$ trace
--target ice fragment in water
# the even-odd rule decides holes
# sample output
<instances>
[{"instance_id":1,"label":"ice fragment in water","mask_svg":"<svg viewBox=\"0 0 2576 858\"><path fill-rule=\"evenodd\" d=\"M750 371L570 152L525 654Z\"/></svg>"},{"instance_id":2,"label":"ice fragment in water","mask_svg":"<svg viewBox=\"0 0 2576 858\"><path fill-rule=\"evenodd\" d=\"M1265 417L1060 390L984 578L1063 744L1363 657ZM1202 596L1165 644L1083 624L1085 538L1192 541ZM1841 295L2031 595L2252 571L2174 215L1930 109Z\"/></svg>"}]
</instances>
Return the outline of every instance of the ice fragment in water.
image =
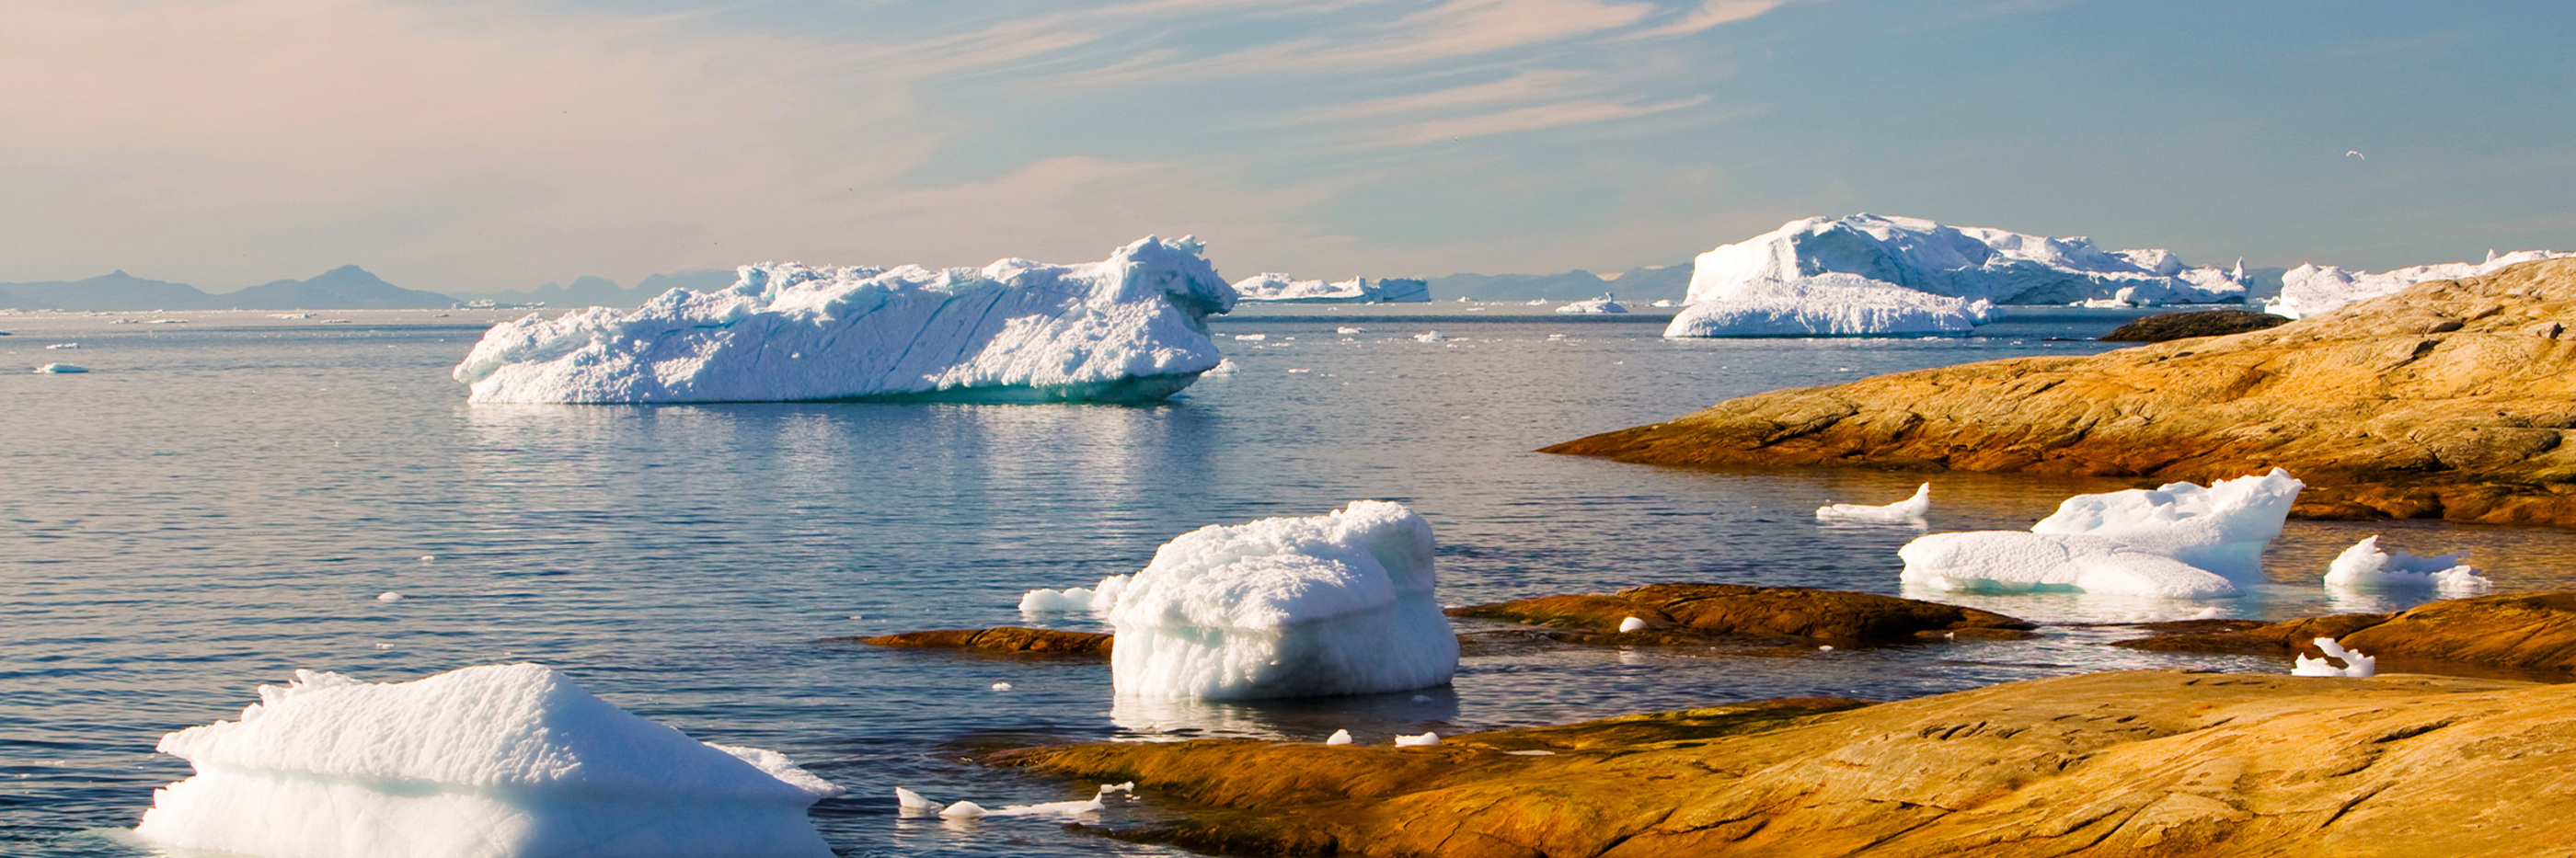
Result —
<instances>
[{"instance_id":1,"label":"ice fragment in water","mask_svg":"<svg viewBox=\"0 0 2576 858\"><path fill-rule=\"evenodd\" d=\"M2320 637L2312 641L2325 655L2321 658L2311 658L2301 655L2295 658L2292 676L2356 677L2370 677L2375 675L2375 657L2347 650L2334 639ZM2336 668L2328 659L2344 661L2345 667Z\"/></svg>"},{"instance_id":2,"label":"ice fragment in water","mask_svg":"<svg viewBox=\"0 0 2576 858\"><path fill-rule=\"evenodd\" d=\"M383 602L393 602L398 601L404 598L400 593L387 591L379 594L376 599Z\"/></svg>"},{"instance_id":3,"label":"ice fragment in water","mask_svg":"<svg viewBox=\"0 0 2576 858\"><path fill-rule=\"evenodd\" d=\"M2275 536L2303 484L2277 468L2267 474L2222 481L2206 488L2183 482L2152 489L2073 496L2028 532L1994 531L1936 534L1918 538L1901 549L1903 583L1939 592L2009 593L2072 592L2178 598L2241 596L2239 585L2261 583L2260 554Z\"/></svg>"},{"instance_id":4,"label":"ice fragment in water","mask_svg":"<svg viewBox=\"0 0 2576 858\"><path fill-rule=\"evenodd\" d=\"M2495 585L2476 568L2460 562L2465 551L2422 558L2401 550L2392 555L2379 549L2377 534L2363 539L2343 552L2332 563L2322 582L2329 588L2351 590L2429 589L2445 595L2478 595L2492 592Z\"/></svg>"},{"instance_id":5,"label":"ice fragment in water","mask_svg":"<svg viewBox=\"0 0 2576 858\"><path fill-rule=\"evenodd\" d=\"M1929 510L1929 483L1919 485L1916 492L1907 499L1886 505L1832 504L1818 508L1814 516L1820 520L1863 521L1868 522L1910 522L1922 519Z\"/></svg>"}]
</instances>

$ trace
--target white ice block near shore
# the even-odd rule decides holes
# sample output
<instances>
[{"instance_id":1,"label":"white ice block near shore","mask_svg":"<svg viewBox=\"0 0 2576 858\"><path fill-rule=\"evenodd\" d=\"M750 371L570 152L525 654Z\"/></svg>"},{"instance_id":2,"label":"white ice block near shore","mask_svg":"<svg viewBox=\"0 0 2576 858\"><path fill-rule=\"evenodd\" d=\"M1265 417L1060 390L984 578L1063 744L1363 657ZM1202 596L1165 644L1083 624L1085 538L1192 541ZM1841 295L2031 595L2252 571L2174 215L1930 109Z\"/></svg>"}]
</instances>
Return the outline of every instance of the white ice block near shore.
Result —
<instances>
[{"instance_id":1,"label":"white ice block near shore","mask_svg":"<svg viewBox=\"0 0 2576 858\"><path fill-rule=\"evenodd\" d=\"M1857 275L1829 273L1789 279L1760 279L1730 283L1725 289L1696 295L1668 324L1665 337L1794 337L1963 334L2000 314L1986 299L1945 296L1875 281Z\"/></svg>"},{"instance_id":2,"label":"white ice block near shore","mask_svg":"<svg viewBox=\"0 0 2576 858\"><path fill-rule=\"evenodd\" d=\"M2379 536L2374 535L2361 540L2341 553L2330 565L2322 581L2328 588L2350 590L2434 590L2445 595L2479 595L2492 592L2495 585L2476 568L2460 562L2465 551L2421 558L2402 550L2391 554L2378 548Z\"/></svg>"},{"instance_id":3,"label":"white ice block near shore","mask_svg":"<svg viewBox=\"0 0 2576 858\"><path fill-rule=\"evenodd\" d=\"M289 687L259 686L260 702L244 709L240 718L168 733L157 749L189 760L196 774L157 791L135 834L156 845L273 858L517 858L521 856L620 856L624 858L827 858L832 854L806 817L807 806L841 791L772 751L707 744L605 702L542 665L475 666L404 683L368 683L333 674L299 670Z\"/></svg>"},{"instance_id":4,"label":"white ice block near shore","mask_svg":"<svg viewBox=\"0 0 2576 858\"><path fill-rule=\"evenodd\" d=\"M813 267L793 263L744 266L734 287L703 294L675 288L631 313L592 307L549 320L535 314L492 327L453 372L475 402L614 403L932 399L951 401L1151 401L1179 391L1221 360L1203 318L1232 309L1237 296L1203 257L1198 240L1147 238L1121 248L1103 262L1059 266L1007 258L980 269Z\"/></svg>"},{"instance_id":5,"label":"white ice block near shore","mask_svg":"<svg viewBox=\"0 0 2576 858\"><path fill-rule=\"evenodd\" d=\"M1885 522L1908 522L1923 519L1930 507L1929 482L1920 485L1914 494L1904 500L1885 505L1831 504L1818 508L1814 516L1819 520L1836 521Z\"/></svg>"},{"instance_id":6,"label":"white ice block near shore","mask_svg":"<svg viewBox=\"0 0 2576 858\"><path fill-rule=\"evenodd\" d=\"M2302 484L2280 468L2264 474L2221 481L2206 488L2189 483L2072 497L2028 532L1994 531L1936 534L1916 539L1899 551L1906 563L1903 582L1939 592L2074 592L2179 598L2241 596L2241 587L2263 582L2260 554L2279 533Z\"/></svg>"},{"instance_id":7,"label":"white ice block near shore","mask_svg":"<svg viewBox=\"0 0 2576 858\"><path fill-rule=\"evenodd\" d=\"M2375 676L2376 657L2344 649L2336 639L2320 637L2313 640L2325 657L2311 658L2301 655L2295 657L2292 675L2299 676L2365 678ZM2328 659L2344 661L2344 667L2337 667Z\"/></svg>"},{"instance_id":8,"label":"white ice block near shore","mask_svg":"<svg viewBox=\"0 0 2576 858\"><path fill-rule=\"evenodd\" d=\"M1120 695L1157 698L1244 699L1377 693L1427 687L1448 682L1458 665L1459 649L1450 625L1434 599L1434 540L1428 521L1398 503L1355 500L1344 509L1323 516L1267 519L1234 526L1208 526L1176 538L1159 548L1150 564L1128 581L1107 614L1116 630L1112 680Z\"/></svg>"},{"instance_id":9,"label":"white ice block near shore","mask_svg":"<svg viewBox=\"0 0 2576 858\"><path fill-rule=\"evenodd\" d=\"M2497 255L2491 251L2485 261L2478 263L2457 262L2413 266L2380 272L2351 271L2335 266L2304 264L2283 274L2281 292L2262 306L2266 312L2294 319L2304 318L2403 290L2418 283L2483 275L2519 263L2576 255L2563 251L2531 250Z\"/></svg>"}]
</instances>

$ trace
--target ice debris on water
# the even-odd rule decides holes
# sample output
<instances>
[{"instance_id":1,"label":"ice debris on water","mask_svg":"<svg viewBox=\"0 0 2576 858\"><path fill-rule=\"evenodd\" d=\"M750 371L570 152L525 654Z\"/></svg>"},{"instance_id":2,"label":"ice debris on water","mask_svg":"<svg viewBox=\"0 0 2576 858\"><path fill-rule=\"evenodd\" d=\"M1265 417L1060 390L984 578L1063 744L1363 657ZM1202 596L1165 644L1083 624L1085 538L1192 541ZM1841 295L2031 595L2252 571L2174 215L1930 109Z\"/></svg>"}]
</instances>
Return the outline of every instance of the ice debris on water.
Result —
<instances>
[{"instance_id":1,"label":"ice debris on water","mask_svg":"<svg viewBox=\"0 0 2576 858\"><path fill-rule=\"evenodd\" d=\"M1354 736L1346 729L1338 729L1322 743L1326 745L1351 745L1354 741Z\"/></svg>"},{"instance_id":2,"label":"ice debris on water","mask_svg":"<svg viewBox=\"0 0 2576 858\"><path fill-rule=\"evenodd\" d=\"M402 600L405 596L396 592L387 591L379 594L375 597L378 601L385 602L393 602Z\"/></svg>"},{"instance_id":3,"label":"ice debris on water","mask_svg":"<svg viewBox=\"0 0 2576 858\"><path fill-rule=\"evenodd\" d=\"M2266 474L2221 481L2205 488L2191 483L2072 497L2028 532L1990 531L1935 534L1918 538L1900 549L1903 583L1939 592L2001 593L2070 592L2176 598L2234 597L2242 594L2240 587L2263 582L2260 554L2280 532L2289 509L2304 484L2277 468Z\"/></svg>"},{"instance_id":4,"label":"ice debris on water","mask_svg":"<svg viewBox=\"0 0 2576 858\"><path fill-rule=\"evenodd\" d=\"M807 806L841 791L772 751L710 744L620 709L540 664L474 666L402 683L370 683L330 673L298 671L292 685L258 687L259 700L238 718L170 733L156 747L190 762L196 774L157 791L135 834L158 847L280 858L358 854L375 858L498 858L598 854L638 858L716 856L826 858L832 854L807 818Z\"/></svg>"},{"instance_id":5,"label":"ice debris on water","mask_svg":"<svg viewBox=\"0 0 2576 858\"><path fill-rule=\"evenodd\" d=\"M1417 746L1429 746L1441 744L1441 740L1437 732L1428 732L1418 735L1404 735L1400 734L1394 737L1393 744L1400 747Z\"/></svg>"},{"instance_id":6,"label":"ice debris on water","mask_svg":"<svg viewBox=\"0 0 2576 858\"><path fill-rule=\"evenodd\" d=\"M1056 266L1009 258L979 269L825 267L772 263L743 266L734 287L705 294L674 288L632 312L590 307L549 320L535 314L492 327L452 373L476 402L621 403L829 400L895 398L977 401L1156 400L1182 389L1222 359L1203 319L1234 307L1236 292L1216 275L1195 238L1172 240L1146 237L1095 263Z\"/></svg>"},{"instance_id":7,"label":"ice debris on water","mask_svg":"<svg viewBox=\"0 0 2576 858\"><path fill-rule=\"evenodd\" d=\"M47 363L35 368L33 372L37 374L77 374L90 372L85 367L61 363Z\"/></svg>"},{"instance_id":8,"label":"ice debris on water","mask_svg":"<svg viewBox=\"0 0 2576 858\"><path fill-rule=\"evenodd\" d=\"M1213 525L1179 536L1159 548L1148 566L1121 584L1106 614L1115 628L1113 684L1120 695L1163 698L1246 699L1375 693L1423 688L1447 683L1458 666L1458 642L1434 597L1434 541L1429 522L1399 503L1354 500L1343 509L1321 516L1265 519L1240 525Z\"/></svg>"},{"instance_id":9,"label":"ice debris on water","mask_svg":"<svg viewBox=\"0 0 2576 858\"><path fill-rule=\"evenodd\" d=\"M1078 613L1083 612L1106 613L1115 603L1131 576L1123 574L1106 577L1093 588L1038 589L1025 592L1019 604L1019 609L1023 614Z\"/></svg>"},{"instance_id":10,"label":"ice debris on water","mask_svg":"<svg viewBox=\"0 0 2576 858\"><path fill-rule=\"evenodd\" d=\"M1832 504L1817 508L1815 515L1818 520L1874 522L1909 522L1921 520L1928 511L1930 504L1929 483L1924 483L1907 499L1886 505Z\"/></svg>"},{"instance_id":11,"label":"ice debris on water","mask_svg":"<svg viewBox=\"0 0 2576 858\"><path fill-rule=\"evenodd\" d=\"M944 819L965 820L1000 817L1041 816L1071 817L1098 814L1107 808L1103 799L1114 793L1134 794L1135 782L1099 785L1093 797L1089 799L1006 806L996 809L989 809L971 800L960 800L944 806L906 788L895 788L899 814L903 816L934 814Z\"/></svg>"},{"instance_id":12,"label":"ice debris on water","mask_svg":"<svg viewBox=\"0 0 2576 858\"><path fill-rule=\"evenodd\" d=\"M2322 581L2328 588L2350 590L2430 589L2446 595L2478 595L2493 592L2494 584L2479 569L2461 562L2466 551L2421 558L2402 550L2390 554L2378 548L2378 534L2361 540L2341 553L2331 564Z\"/></svg>"},{"instance_id":13,"label":"ice debris on water","mask_svg":"<svg viewBox=\"0 0 2576 858\"><path fill-rule=\"evenodd\" d=\"M1008 691L1014 688L1013 684L1008 682L996 682L989 686L990 690L999 691Z\"/></svg>"},{"instance_id":14,"label":"ice debris on water","mask_svg":"<svg viewBox=\"0 0 2576 858\"><path fill-rule=\"evenodd\" d=\"M2320 658L2312 658L2302 655L2296 657L2292 676L2356 677L2370 677L2375 675L2376 658L2354 651L2348 651L2333 638L2319 637L2312 642L2325 654ZM2343 661L2346 666L2339 668L2334 666L2328 659Z\"/></svg>"},{"instance_id":15,"label":"ice debris on water","mask_svg":"<svg viewBox=\"0 0 2576 858\"><path fill-rule=\"evenodd\" d=\"M1429 343L1443 342L1450 339L1436 330L1430 330L1414 335L1413 339L1418 342Z\"/></svg>"}]
</instances>

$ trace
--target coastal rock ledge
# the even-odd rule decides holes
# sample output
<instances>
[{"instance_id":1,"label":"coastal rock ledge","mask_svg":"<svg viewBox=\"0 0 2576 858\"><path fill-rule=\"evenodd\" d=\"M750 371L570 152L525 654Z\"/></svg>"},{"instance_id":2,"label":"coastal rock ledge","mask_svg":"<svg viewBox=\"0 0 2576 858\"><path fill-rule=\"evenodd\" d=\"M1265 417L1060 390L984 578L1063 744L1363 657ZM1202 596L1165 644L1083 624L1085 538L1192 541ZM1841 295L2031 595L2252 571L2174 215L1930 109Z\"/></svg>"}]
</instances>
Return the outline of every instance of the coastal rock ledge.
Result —
<instances>
[{"instance_id":1,"label":"coastal rock ledge","mask_svg":"<svg viewBox=\"0 0 2576 858\"><path fill-rule=\"evenodd\" d=\"M2512 856L2564 853L2576 834L2576 787L2562 775L2576 764L2576 687L2409 674L2360 679L2143 671L2050 678L1873 706L1839 700L1790 700L1443 738L1439 746L1405 748L1225 740L1066 746L1006 752L992 762L1105 781L1136 780L1141 792L1203 805L1176 824L1114 834L1223 854L1419 856L1482 858L1677 856Z\"/></svg>"},{"instance_id":2,"label":"coastal rock ledge","mask_svg":"<svg viewBox=\"0 0 2576 858\"><path fill-rule=\"evenodd\" d=\"M2522 264L2482 277L2432 282L2280 327L2226 336L2177 340L2086 357L2017 358L1887 375L1831 386L1783 390L1730 400L1683 418L1564 442L1543 451L1677 466L1810 465L2029 472L2204 482L2284 467L2309 485L2293 514L2314 518L2439 517L2455 521L2576 526L2576 451L2564 442L2576 423L2576 258Z\"/></svg>"}]
</instances>

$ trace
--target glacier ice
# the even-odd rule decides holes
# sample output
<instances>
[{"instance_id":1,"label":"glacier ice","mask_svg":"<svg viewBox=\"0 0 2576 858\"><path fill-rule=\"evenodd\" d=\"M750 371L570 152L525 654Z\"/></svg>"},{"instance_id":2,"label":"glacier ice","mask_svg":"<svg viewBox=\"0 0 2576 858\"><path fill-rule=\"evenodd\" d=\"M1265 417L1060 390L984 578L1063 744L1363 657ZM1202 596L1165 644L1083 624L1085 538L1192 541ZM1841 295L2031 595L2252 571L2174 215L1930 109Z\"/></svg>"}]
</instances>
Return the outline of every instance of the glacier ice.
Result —
<instances>
[{"instance_id":1,"label":"glacier ice","mask_svg":"<svg viewBox=\"0 0 2576 858\"><path fill-rule=\"evenodd\" d=\"M1930 504L1929 483L1924 483L1907 499L1886 505L1830 504L1816 509L1815 517L1820 520L1862 521L1869 522L1907 522L1922 519L1928 511Z\"/></svg>"},{"instance_id":2,"label":"glacier ice","mask_svg":"<svg viewBox=\"0 0 2576 858\"><path fill-rule=\"evenodd\" d=\"M571 855L666 856L831 856L805 813L810 804L841 791L774 752L704 743L603 701L545 666L518 664L469 667L409 682L373 684L330 673L299 671L288 687L264 686L239 718L167 733L156 747L190 762L196 774L158 791L134 833L155 845L275 858L500 858Z\"/></svg>"},{"instance_id":3,"label":"glacier ice","mask_svg":"<svg viewBox=\"0 0 2576 858\"><path fill-rule=\"evenodd\" d=\"M2478 595L2492 592L2495 585L2476 568L2460 562L2465 551L2421 558L2400 549L2392 555L2378 548L2379 536L2374 535L2361 540L2341 553L2330 565L2322 581L2328 588L2354 590L2431 589L2446 595Z\"/></svg>"},{"instance_id":4,"label":"glacier ice","mask_svg":"<svg viewBox=\"0 0 2576 858\"><path fill-rule=\"evenodd\" d=\"M1906 564L1900 580L1939 592L2072 592L2179 598L2241 596L2241 586L2262 583L2260 555L2279 534L2287 514L2303 484L2277 467L2268 473L2220 481L2207 487L2187 483L2071 497L2027 532L1993 531L1935 534L1915 539L1899 551Z\"/></svg>"},{"instance_id":5,"label":"glacier ice","mask_svg":"<svg viewBox=\"0 0 2576 858\"><path fill-rule=\"evenodd\" d=\"M2376 661L2375 657L2347 650L2332 638L2319 637L2313 640L2326 657L2312 658L2302 655L2295 657L2292 675L2324 677L2370 677L2375 675ZM2333 665L2329 659L2343 661L2346 666L2339 668Z\"/></svg>"},{"instance_id":6,"label":"glacier ice","mask_svg":"<svg viewBox=\"0 0 2576 858\"><path fill-rule=\"evenodd\" d=\"M1121 696L1223 700L1358 694L1422 688L1448 682L1459 663L1458 643L1434 598L1434 539L1427 520L1398 503L1355 500L1339 511L1315 517L1266 519L1233 526L1213 525L1179 536L1158 549L1152 561L1125 583L1107 614L1115 629L1113 685Z\"/></svg>"},{"instance_id":7,"label":"glacier ice","mask_svg":"<svg viewBox=\"0 0 2576 858\"><path fill-rule=\"evenodd\" d=\"M1430 298L1426 280L1413 278L1357 278L1329 283L1321 280L1296 280L1291 275L1280 273L1263 273L1234 283L1233 287L1244 301L1275 303L1397 303L1428 302Z\"/></svg>"},{"instance_id":8,"label":"glacier ice","mask_svg":"<svg viewBox=\"0 0 2576 858\"><path fill-rule=\"evenodd\" d=\"M2000 315L1990 300L1939 295L1871 280L1856 275L1829 273L1789 280L1761 279L1734 283L1727 291L1693 299L1668 324L1665 337L1780 337L1960 334Z\"/></svg>"},{"instance_id":9,"label":"glacier ice","mask_svg":"<svg viewBox=\"0 0 2576 858\"><path fill-rule=\"evenodd\" d=\"M2455 262L2413 266L2380 272L2349 271L2340 267L2304 264L2283 274L2281 293L2264 303L2264 311L2294 319L2310 317L2354 303L2397 292L2418 283L2483 275L2519 263L2576 255L2560 251L2530 250L2498 255L2491 252L2482 263Z\"/></svg>"},{"instance_id":10,"label":"glacier ice","mask_svg":"<svg viewBox=\"0 0 2576 858\"><path fill-rule=\"evenodd\" d=\"M1179 391L1221 360L1203 318L1232 309L1237 295L1205 260L1198 240L1146 237L1095 263L1056 266L1009 258L979 269L812 267L792 263L743 266L735 286L708 294L674 288L630 313L591 307L549 320L535 314L492 327L452 373L476 402L623 403L925 399L956 401L1151 401Z\"/></svg>"}]
</instances>

